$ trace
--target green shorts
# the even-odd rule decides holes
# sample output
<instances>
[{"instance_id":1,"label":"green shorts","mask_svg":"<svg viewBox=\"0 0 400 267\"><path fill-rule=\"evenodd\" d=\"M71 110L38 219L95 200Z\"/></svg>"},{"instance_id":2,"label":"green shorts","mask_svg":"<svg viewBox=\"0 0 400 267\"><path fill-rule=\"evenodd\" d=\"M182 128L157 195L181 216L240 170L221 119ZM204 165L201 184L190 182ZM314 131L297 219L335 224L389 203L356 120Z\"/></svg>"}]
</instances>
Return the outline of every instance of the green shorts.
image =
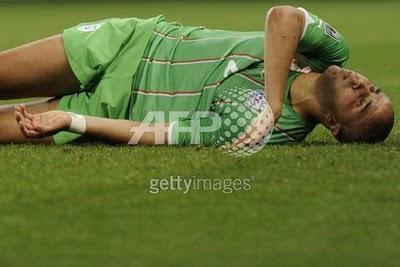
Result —
<instances>
[{"instance_id":1,"label":"green shorts","mask_svg":"<svg viewBox=\"0 0 400 267\"><path fill-rule=\"evenodd\" d=\"M59 110L69 111L81 114L107 118L122 119L127 119L129 116L133 79L146 47L157 23L164 20L164 16L160 15L149 19L128 18L124 19L115 18L89 23L81 24L65 30L63 34L64 46L69 63L74 73L82 84L78 92L70 95L63 96L58 105ZM54 143L63 144L77 139L79 135L66 132L60 132L54 136Z\"/></svg>"}]
</instances>

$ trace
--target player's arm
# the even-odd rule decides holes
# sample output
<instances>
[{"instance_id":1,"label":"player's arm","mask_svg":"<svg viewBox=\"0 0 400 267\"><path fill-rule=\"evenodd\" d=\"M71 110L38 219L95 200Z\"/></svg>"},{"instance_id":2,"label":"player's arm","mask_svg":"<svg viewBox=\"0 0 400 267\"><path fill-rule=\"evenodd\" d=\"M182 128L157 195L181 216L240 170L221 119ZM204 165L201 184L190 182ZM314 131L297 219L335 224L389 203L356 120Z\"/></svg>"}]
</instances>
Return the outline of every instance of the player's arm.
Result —
<instances>
[{"instance_id":1,"label":"player's arm","mask_svg":"<svg viewBox=\"0 0 400 267\"><path fill-rule=\"evenodd\" d=\"M18 105L15 112L17 121L21 131L26 138L41 138L53 135L61 131L67 131L82 134L107 142L115 144L138 144L142 145L167 144L167 134L168 126L163 124L161 125L153 125L143 128L144 125L139 122L124 120L111 119L88 116L75 115L62 111L57 110L38 114L32 114L27 111L25 105Z\"/></svg>"},{"instance_id":2,"label":"player's arm","mask_svg":"<svg viewBox=\"0 0 400 267\"><path fill-rule=\"evenodd\" d=\"M303 12L296 8L289 6L277 6L269 10L266 18L265 29L264 65L266 74L265 83L265 95L268 96L268 100L273 112L275 121L278 121L281 111L283 98L291 63L295 55L303 30L305 22L305 17Z\"/></svg>"}]
</instances>

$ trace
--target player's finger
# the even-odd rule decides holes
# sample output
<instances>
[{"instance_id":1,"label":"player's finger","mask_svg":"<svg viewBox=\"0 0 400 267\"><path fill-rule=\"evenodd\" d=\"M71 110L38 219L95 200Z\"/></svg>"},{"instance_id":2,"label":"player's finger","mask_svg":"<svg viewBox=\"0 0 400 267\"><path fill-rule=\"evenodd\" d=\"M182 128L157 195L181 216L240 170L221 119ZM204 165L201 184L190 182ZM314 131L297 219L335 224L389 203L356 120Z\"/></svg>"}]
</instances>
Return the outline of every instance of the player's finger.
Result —
<instances>
[{"instance_id":1,"label":"player's finger","mask_svg":"<svg viewBox=\"0 0 400 267\"><path fill-rule=\"evenodd\" d=\"M24 125L22 121L21 120L18 124L21 132L25 137L29 137L29 136Z\"/></svg>"},{"instance_id":2,"label":"player's finger","mask_svg":"<svg viewBox=\"0 0 400 267\"><path fill-rule=\"evenodd\" d=\"M40 136L40 133L37 132L33 130L27 129L25 124L22 122L19 123L20 129L21 131L24 136L30 138L36 138Z\"/></svg>"},{"instance_id":3,"label":"player's finger","mask_svg":"<svg viewBox=\"0 0 400 267\"><path fill-rule=\"evenodd\" d=\"M26 128L27 133L30 138L39 138L43 137L40 135L42 134L35 131L27 129Z\"/></svg>"},{"instance_id":4,"label":"player's finger","mask_svg":"<svg viewBox=\"0 0 400 267\"><path fill-rule=\"evenodd\" d=\"M18 122L22 121L23 117L23 116L20 112L16 110L14 113L15 113L16 118L17 122Z\"/></svg>"},{"instance_id":5,"label":"player's finger","mask_svg":"<svg viewBox=\"0 0 400 267\"><path fill-rule=\"evenodd\" d=\"M14 107L15 111L19 111L20 113L21 110L19 105L15 105Z\"/></svg>"},{"instance_id":6,"label":"player's finger","mask_svg":"<svg viewBox=\"0 0 400 267\"><path fill-rule=\"evenodd\" d=\"M25 105L21 105L21 110L23 115L29 119L32 119L33 118L33 114L29 113L27 110Z\"/></svg>"},{"instance_id":7,"label":"player's finger","mask_svg":"<svg viewBox=\"0 0 400 267\"><path fill-rule=\"evenodd\" d=\"M24 116L24 117L28 117L27 114L28 113L26 109L26 106L22 104L19 105L20 111Z\"/></svg>"},{"instance_id":8,"label":"player's finger","mask_svg":"<svg viewBox=\"0 0 400 267\"><path fill-rule=\"evenodd\" d=\"M24 119L23 122L25 126L28 130L34 130L34 126L33 128L31 121L26 119Z\"/></svg>"},{"instance_id":9,"label":"player's finger","mask_svg":"<svg viewBox=\"0 0 400 267\"><path fill-rule=\"evenodd\" d=\"M18 104L15 106L15 110L20 112L21 113L22 113L22 109L23 105L22 104Z\"/></svg>"},{"instance_id":10,"label":"player's finger","mask_svg":"<svg viewBox=\"0 0 400 267\"><path fill-rule=\"evenodd\" d=\"M33 128L30 120L24 117L19 111L15 111L15 112L17 123L21 122L25 123L24 124L27 128L32 130Z\"/></svg>"}]
</instances>

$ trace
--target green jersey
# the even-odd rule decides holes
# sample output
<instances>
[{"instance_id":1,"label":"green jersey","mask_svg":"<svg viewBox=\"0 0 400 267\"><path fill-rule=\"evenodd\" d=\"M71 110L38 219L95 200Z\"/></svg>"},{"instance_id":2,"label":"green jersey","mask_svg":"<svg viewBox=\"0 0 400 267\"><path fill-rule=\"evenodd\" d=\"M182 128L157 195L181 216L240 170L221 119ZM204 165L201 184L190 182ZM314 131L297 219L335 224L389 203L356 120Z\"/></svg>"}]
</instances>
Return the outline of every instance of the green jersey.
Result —
<instances>
[{"instance_id":1,"label":"green jersey","mask_svg":"<svg viewBox=\"0 0 400 267\"><path fill-rule=\"evenodd\" d=\"M192 127L194 120L208 120L204 118L195 118L194 113L201 111L213 111L219 113L223 121L230 116L231 107L227 105L222 109L215 110L214 106L217 95L219 100L231 90L249 89L264 94L264 32L260 31L248 32L242 32L219 30L212 30L201 27L186 27L176 22L169 23L164 21L158 23L140 64L138 69L138 73L134 81L130 113L130 119L137 121L146 120L146 115L150 112L161 111L165 113L165 121L171 122L170 112L187 112L186 116L181 117L172 123L170 130L170 142L174 144L193 144L193 131L179 132L182 127ZM274 130L268 143L284 143L302 141L315 125L303 119L292 107L290 97L290 88L294 79L303 72L309 71L322 72L330 65L343 66L348 58L348 48L344 39L335 29L315 15L301 9L305 13L306 19L305 27L297 51L297 61L293 62L287 83L281 117L275 125ZM231 130L232 125L222 125L222 129L214 132L200 133L198 143L206 145L213 145L218 138ZM234 131L239 133L245 129L243 127ZM251 110L249 105L239 105Z\"/></svg>"},{"instance_id":2,"label":"green jersey","mask_svg":"<svg viewBox=\"0 0 400 267\"><path fill-rule=\"evenodd\" d=\"M59 104L58 109L94 116L117 119L129 119L137 121L154 121L150 113L158 112L162 113L162 122L170 122L169 135L169 144L190 144L219 145L219 141L225 144L235 140L260 112L260 97L264 98L264 31L243 32L207 29L203 27L184 26L176 22L166 22L164 17L160 15L146 20L134 18L122 19L115 18L77 25L64 31L64 45L70 66L81 83L81 89L74 94L63 96ZM348 57L348 48L342 36L328 24L316 16L302 9L305 15L306 22L297 51L297 62L293 62L286 86L282 115L274 127L269 143L281 143L301 141L315 126L311 123L306 121L293 110L290 98L290 88L294 79L304 71L322 72L331 64L343 66ZM199 112L212 112L218 114L222 122L222 126L212 132L202 132L198 125L207 125L211 118L198 116ZM76 134L61 131L53 138L57 144L68 143L80 137ZM180 131L182 127L191 130L184 132Z\"/></svg>"}]
</instances>

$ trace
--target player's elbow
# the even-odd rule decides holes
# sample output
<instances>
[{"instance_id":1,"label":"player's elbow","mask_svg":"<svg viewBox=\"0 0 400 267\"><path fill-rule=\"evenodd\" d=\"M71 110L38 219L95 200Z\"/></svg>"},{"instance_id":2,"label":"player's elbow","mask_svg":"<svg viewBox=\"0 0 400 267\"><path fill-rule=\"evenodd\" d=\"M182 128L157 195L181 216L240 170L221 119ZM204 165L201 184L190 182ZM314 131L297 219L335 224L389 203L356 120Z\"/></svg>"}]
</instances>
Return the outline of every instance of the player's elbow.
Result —
<instances>
[{"instance_id":1,"label":"player's elbow","mask_svg":"<svg viewBox=\"0 0 400 267\"><path fill-rule=\"evenodd\" d=\"M278 24L283 23L287 23L285 22L294 20L298 21L301 21L303 16L302 12L298 9L292 6L283 5L281 6L275 6L268 10L267 15L267 22L273 24L271 23L276 23Z\"/></svg>"}]
</instances>

